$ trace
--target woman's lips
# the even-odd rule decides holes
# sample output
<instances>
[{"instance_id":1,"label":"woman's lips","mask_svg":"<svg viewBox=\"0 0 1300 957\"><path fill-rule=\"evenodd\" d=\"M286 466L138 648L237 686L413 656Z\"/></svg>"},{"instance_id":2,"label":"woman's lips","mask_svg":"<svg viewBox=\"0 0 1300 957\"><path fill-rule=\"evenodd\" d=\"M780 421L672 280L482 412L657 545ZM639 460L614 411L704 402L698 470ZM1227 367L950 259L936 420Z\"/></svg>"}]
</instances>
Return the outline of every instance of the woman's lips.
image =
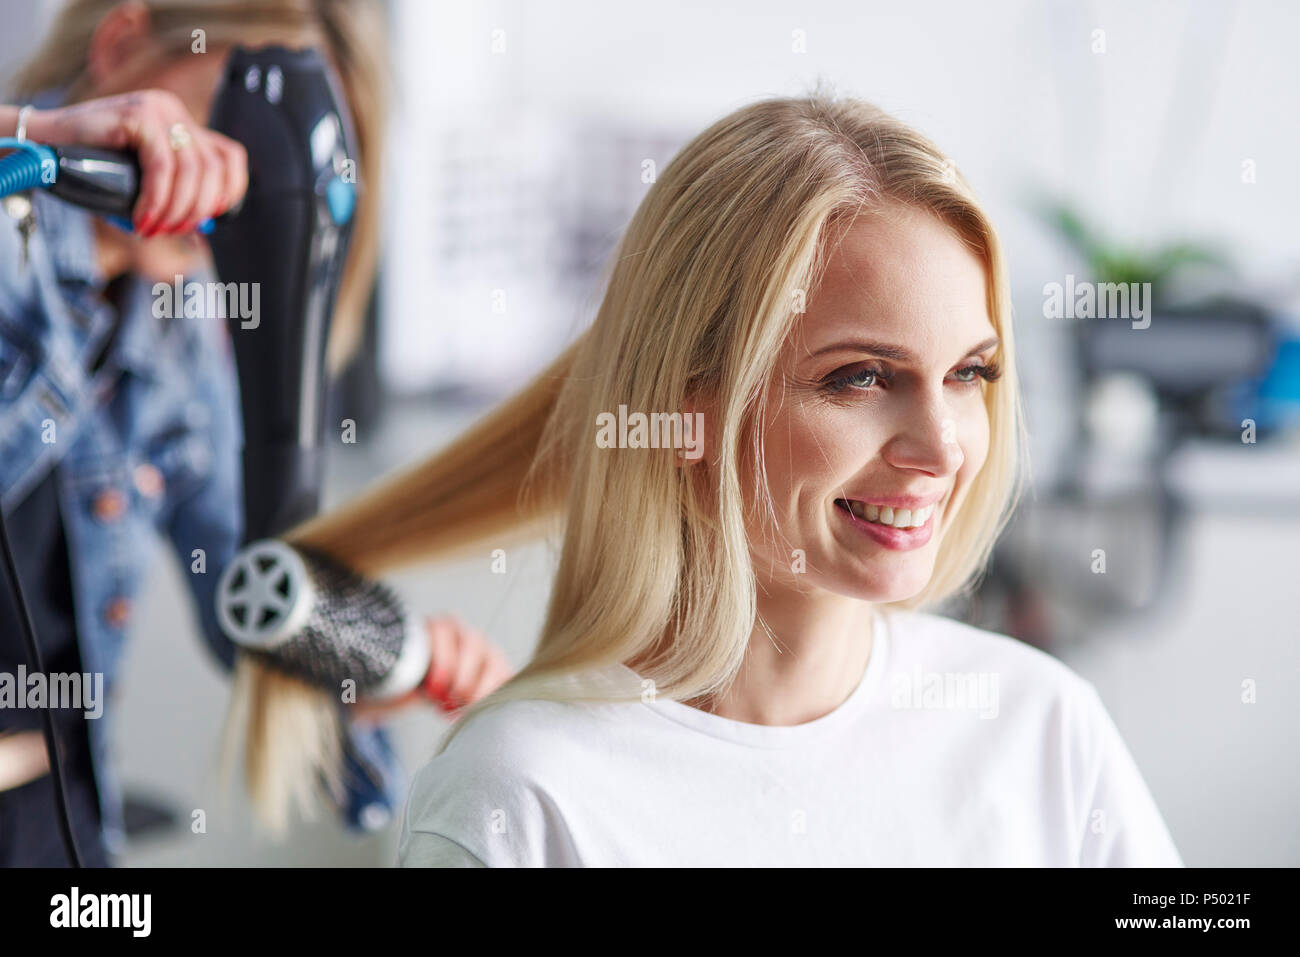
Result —
<instances>
[{"instance_id":1,"label":"woman's lips","mask_svg":"<svg viewBox=\"0 0 1300 957\"><path fill-rule=\"evenodd\" d=\"M923 525L905 529L901 529L878 523L870 522L857 516L848 508L837 501L834 510L856 529L884 547L892 550L905 551L922 547L931 539L938 509L934 511Z\"/></svg>"}]
</instances>

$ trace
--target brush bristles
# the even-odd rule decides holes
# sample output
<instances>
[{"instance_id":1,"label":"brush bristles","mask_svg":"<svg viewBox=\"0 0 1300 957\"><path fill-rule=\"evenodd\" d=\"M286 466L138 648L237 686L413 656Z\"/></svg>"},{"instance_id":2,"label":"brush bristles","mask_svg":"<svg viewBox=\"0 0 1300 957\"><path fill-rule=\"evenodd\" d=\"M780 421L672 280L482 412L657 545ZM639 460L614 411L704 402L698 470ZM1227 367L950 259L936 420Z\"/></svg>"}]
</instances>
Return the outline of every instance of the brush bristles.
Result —
<instances>
[{"instance_id":1,"label":"brush bristles","mask_svg":"<svg viewBox=\"0 0 1300 957\"><path fill-rule=\"evenodd\" d=\"M378 685L387 677L400 656L405 638L405 614L400 598L385 585L364 578L320 552L298 547L311 582L315 600L306 624L288 640L267 651L252 652L265 666L337 694L343 689L345 680L353 682L352 690L361 695Z\"/></svg>"}]
</instances>

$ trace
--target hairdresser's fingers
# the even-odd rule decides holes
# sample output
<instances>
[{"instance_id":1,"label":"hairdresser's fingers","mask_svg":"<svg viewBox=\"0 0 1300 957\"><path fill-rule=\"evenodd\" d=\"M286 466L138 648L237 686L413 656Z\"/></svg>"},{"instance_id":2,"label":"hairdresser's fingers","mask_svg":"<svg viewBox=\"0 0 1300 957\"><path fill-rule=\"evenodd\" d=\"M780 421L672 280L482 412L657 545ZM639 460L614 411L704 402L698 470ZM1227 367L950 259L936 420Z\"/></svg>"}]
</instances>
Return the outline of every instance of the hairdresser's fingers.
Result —
<instances>
[{"instance_id":1,"label":"hairdresser's fingers","mask_svg":"<svg viewBox=\"0 0 1300 957\"><path fill-rule=\"evenodd\" d=\"M481 676L488 662L488 642L483 635L463 623L453 619L454 630L456 642L456 661L455 670L447 694L447 699L452 706L456 707L470 703L474 700L474 692Z\"/></svg>"},{"instance_id":2,"label":"hairdresser's fingers","mask_svg":"<svg viewBox=\"0 0 1300 957\"><path fill-rule=\"evenodd\" d=\"M513 676L513 669L505 655L497 646L487 643L485 664L469 700L472 702L493 692Z\"/></svg>"},{"instance_id":3,"label":"hairdresser's fingers","mask_svg":"<svg viewBox=\"0 0 1300 957\"><path fill-rule=\"evenodd\" d=\"M194 147L200 158L202 166L197 190L192 204L181 217L181 230L191 232L202 221L215 215L223 200L226 190L226 165L224 156L207 135L202 131L197 131Z\"/></svg>"},{"instance_id":4,"label":"hairdresser's fingers","mask_svg":"<svg viewBox=\"0 0 1300 957\"><path fill-rule=\"evenodd\" d=\"M193 128L185 126L186 145L174 151L176 155L176 170L170 199L166 211L153 231L155 233L176 233L186 224L199 193L207 166L202 148L196 144ZM168 129L169 145L179 131L175 129Z\"/></svg>"},{"instance_id":5,"label":"hairdresser's fingers","mask_svg":"<svg viewBox=\"0 0 1300 957\"><path fill-rule=\"evenodd\" d=\"M430 694L437 700L445 698L455 662L456 643L452 625L445 619L426 618L425 625L430 642L431 662L428 684Z\"/></svg>"},{"instance_id":6,"label":"hairdresser's fingers","mask_svg":"<svg viewBox=\"0 0 1300 957\"><path fill-rule=\"evenodd\" d=\"M213 218L224 212L242 197L247 185L247 160L245 150L234 141L218 133L200 128L195 131L195 146L202 155L204 166L198 194L193 205L186 213L183 229L190 232L203 220Z\"/></svg>"},{"instance_id":7,"label":"hairdresser's fingers","mask_svg":"<svg viewBox=\"0 0 1300 957\"><path fill-rule=\"evenodd\" d=\"M495 691L513 676L514 671L503 651L482 634L471 629L471 634L483 650L483 664L472 689L458 701L453 701L452 704L471 704Z\"/></svg>"},{"instance_id":8,"label":"hairdresser's fingers","mask_svg":"<svg viewBox=\"0 0 1300 957\"><path fill-rule=\"evenodd\" d=\"M472 704L495 690L512 676L514 672L503 651L479 630L458 622L461 647L462 674L466 676L464 682L453 688L449 695L449 704L454 707Z\"/></svg>"},{"instance_id":9,"label":"hairdresser's fingers","mask_svg":"<svg viewBox=\"0 0 1300 957\"><path fill-rule=\"evenodd\" d=\"M163 127L142 119L132 121L138 157L141 167L141 188L133 213L133 226L139 235L149 235L161 216L166 212L176 168L175 152L169 148Z\"/></svg>"},{"instance_id":10,"label":"hairdresser's fingers","mask_svg":"<svg viewBox=\"0 0 1300 957\"><path fill-rule=\"evenodd\" d=\"M229 210L241 201L248 187L248 162L246 150L242 143L216 133L212 134L214 144L222 155L225 166L225 192L220 206L213 215L219 215Z\"/></svg>"}]
</instances>

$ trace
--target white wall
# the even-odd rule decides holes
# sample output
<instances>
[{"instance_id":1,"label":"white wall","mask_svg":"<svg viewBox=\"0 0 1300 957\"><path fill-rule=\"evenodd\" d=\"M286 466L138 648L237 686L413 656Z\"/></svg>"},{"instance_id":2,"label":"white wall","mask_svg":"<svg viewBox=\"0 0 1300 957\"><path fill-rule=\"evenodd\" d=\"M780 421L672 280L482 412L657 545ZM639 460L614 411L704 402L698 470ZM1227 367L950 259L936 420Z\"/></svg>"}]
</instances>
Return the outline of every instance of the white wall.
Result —
<instances>
[{"instance_id":1,"label":"white wall","mask_svg":"<svg viewBox=\"0 0 1300 957\"><path fill-rule=\"evenodd\" d=\"M1249 288L1279 305L1300 305L1300 248L1292 219L1300 204L1300 179L1292 175L1291 160L1300 153L1300 125L1292 120L1298 77L1293 46L1300 29L1300 6L1267 2L1043 3L1015 0L984 3L800 2L697 3L675 0L635 6L566 0L427 4L421 0L394 0L397 68L406 83L396 127L413 155L394 155L390 180L402 187L389 220L392 255L402 266L390 272L386 363L402 384L414 387L437 373L438 323L469 321L420 308L421 289L430 284L430 177L438 168L438 126L472 115L485 153L494 139L513 135L519 117L542 115L555 127L567 116L593 116L633 127L681 129L683 137L755 97L801 92L821 77L889 109L937 139L981 193L1004 236L1021 315L1040 307L1042 285L1069 270L1063 251L1026 210L1036 189L1066 193L1107 233L1135 244L1198 236L1223 242L1241 264ZM622 171L630 194L641 188L635 164ZM1242 183L1242 163L1253 160L1257 183ZM803 31L806 53L793 52L794 31ZM1093 52L1097 30L1104 31L1105 53Z\"/></svg>"}]
</instances>

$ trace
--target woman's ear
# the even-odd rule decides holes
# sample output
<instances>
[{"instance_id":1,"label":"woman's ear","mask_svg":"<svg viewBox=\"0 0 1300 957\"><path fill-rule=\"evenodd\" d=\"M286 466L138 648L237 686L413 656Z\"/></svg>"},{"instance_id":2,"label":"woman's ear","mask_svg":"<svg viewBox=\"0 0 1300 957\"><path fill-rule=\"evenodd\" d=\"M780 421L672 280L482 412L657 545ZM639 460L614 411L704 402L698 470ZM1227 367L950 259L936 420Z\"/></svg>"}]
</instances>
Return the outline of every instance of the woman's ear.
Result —
<instances>
[{"instance_id":1,"label":"woman's ear","mask_svg":"<svg viewBox=\"0 0 1300 957\"><path fill-rule=\"evenodd\" d=\"M151 24L149 10L143 0L126 0L108 11L96 25L87 53L87 71L97 93L103 95L119 92L128 87L122 80L123 69L145 46L151 34Z\"/></svg>"}]
</instances>

